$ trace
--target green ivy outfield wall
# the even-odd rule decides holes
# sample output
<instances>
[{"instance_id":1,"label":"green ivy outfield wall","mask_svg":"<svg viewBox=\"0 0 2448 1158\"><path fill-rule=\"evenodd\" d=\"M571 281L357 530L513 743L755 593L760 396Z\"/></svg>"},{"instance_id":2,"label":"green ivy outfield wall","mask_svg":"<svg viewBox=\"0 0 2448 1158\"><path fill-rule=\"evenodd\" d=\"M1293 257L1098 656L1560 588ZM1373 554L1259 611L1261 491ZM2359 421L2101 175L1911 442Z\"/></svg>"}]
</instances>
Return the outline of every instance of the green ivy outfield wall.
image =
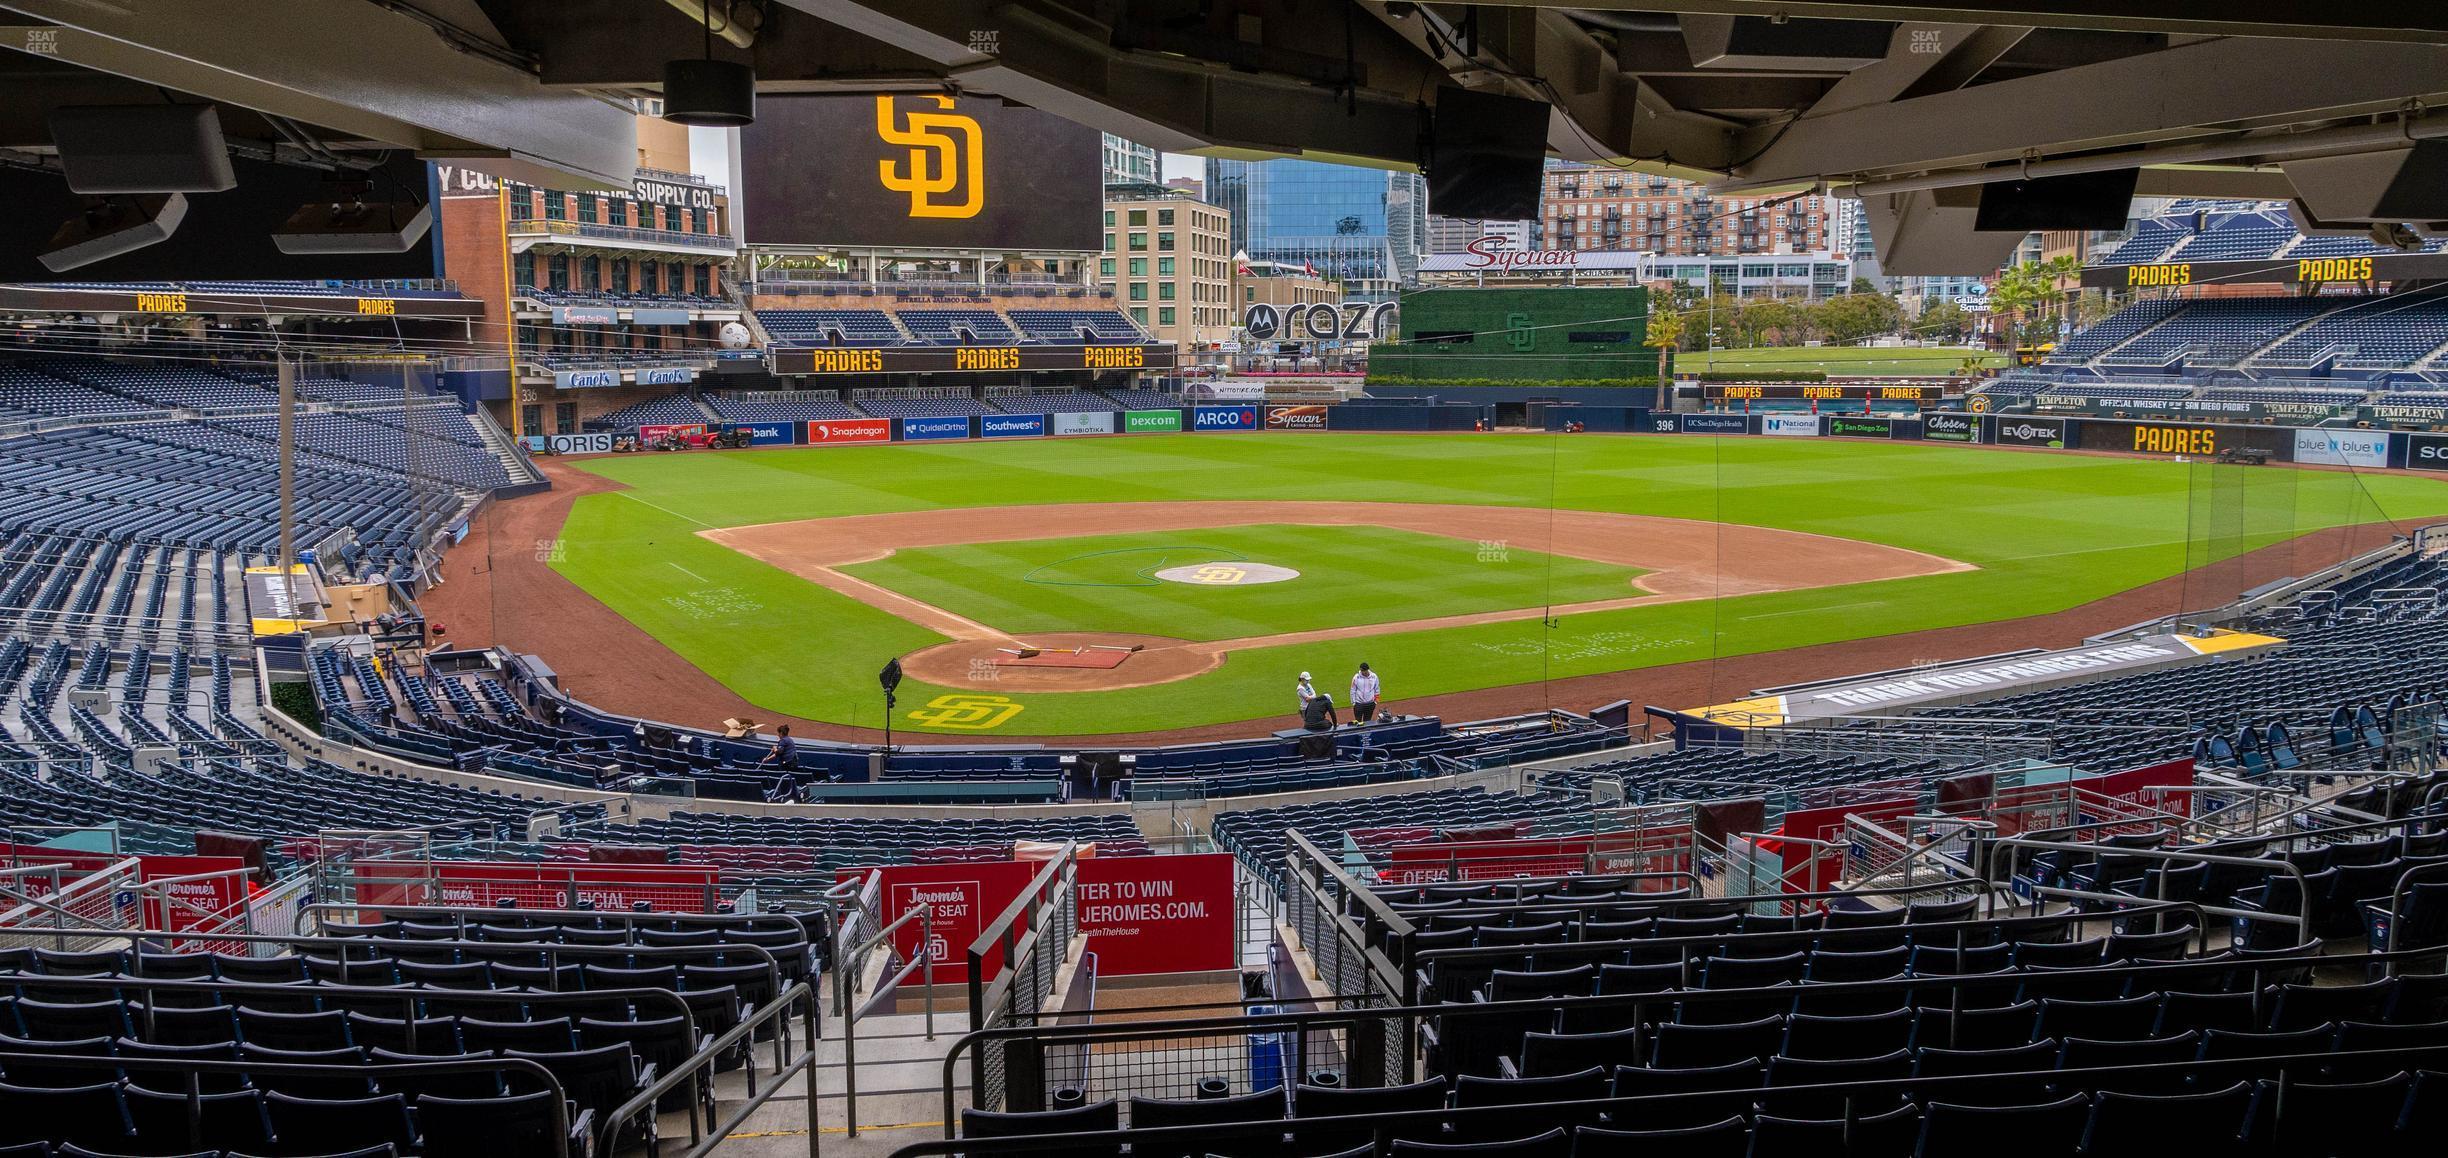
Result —
<instances>
[{"instance_id":1,"label":"green ivy outfield wall","mask_svg":"<svg viewBox=\"0 0 2448 1158\"><path fill-rule=\"evenodd\" d=\"M1654 386L1659 373L1659 351L1644 345L1649 295L1642 287L1458 287L1412 290L1402 294L1400 341L1374 343L1369 354L1369 385L1434 387L1439 385Z\"/></svg>"}]
</instances>

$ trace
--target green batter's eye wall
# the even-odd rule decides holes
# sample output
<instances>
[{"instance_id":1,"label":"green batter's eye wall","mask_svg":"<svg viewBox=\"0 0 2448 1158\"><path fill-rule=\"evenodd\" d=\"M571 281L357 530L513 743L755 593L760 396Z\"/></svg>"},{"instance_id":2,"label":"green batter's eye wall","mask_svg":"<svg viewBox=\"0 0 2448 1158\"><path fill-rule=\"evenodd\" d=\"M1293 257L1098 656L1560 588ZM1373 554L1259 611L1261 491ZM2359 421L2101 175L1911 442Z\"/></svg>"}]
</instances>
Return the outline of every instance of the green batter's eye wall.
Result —
<instances>
[{"instance_id":1,"label":"green batter's eye wall","mask_svg":"<svg viewBox=\"0 0 2448 1158\"><path fill-rule=\"evenodd\" d=\"M1562 382L1653 386L1659 371L1659 351L1643 344L1647 336L1648 291L1637 287L1558 287L1480 288L1427 288L1402 294L1400 342L1375 344L1370 351L1369 372L1371 384L1404 385L1517 382L1526 386Z\"/></svg>"}]
</instances>

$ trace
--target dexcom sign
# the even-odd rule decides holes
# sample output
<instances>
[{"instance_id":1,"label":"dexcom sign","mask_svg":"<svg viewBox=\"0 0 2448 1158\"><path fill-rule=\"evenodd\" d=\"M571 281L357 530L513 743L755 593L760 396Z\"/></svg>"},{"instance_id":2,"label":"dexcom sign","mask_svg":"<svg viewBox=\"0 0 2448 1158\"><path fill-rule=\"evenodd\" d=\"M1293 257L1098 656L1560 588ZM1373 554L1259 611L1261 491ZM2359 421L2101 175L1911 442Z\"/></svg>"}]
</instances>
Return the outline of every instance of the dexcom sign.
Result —
<instances>
[{"instance_id":1,"label":"dexcom sign","mask_svg":"<svg viewBox=\"0 0 2448 1158\"><path fill-rule=\"evenodd\" d=\"M2298 429L2294 433L2294 460L2299 463L2381 468L2387 465L2388 433L2357 430Z\"/></svg>"},{"instance_id":2,"label":"dexcom sign","mask_svg":"<svg viewBox=\"0 0 2448 1158\"><path fill-rule=\"evenodd\" d=\"M1259 428L1259 409L1254 406L1200 406L1192 409L1192 431L1253 431Z\"/></svg>"}]
</instances>

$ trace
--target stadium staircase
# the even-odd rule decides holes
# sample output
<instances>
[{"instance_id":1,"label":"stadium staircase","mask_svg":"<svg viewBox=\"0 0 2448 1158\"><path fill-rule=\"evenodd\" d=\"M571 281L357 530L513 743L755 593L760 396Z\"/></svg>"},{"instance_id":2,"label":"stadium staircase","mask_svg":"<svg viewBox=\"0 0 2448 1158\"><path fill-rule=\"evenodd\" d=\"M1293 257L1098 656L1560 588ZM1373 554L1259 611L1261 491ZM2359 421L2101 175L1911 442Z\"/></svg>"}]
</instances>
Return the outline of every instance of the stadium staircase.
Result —
<instances>
[{"instance_id":1,"label":"stadium staircase","mask_svg":"<svg viewBox=\"0 0 2448 1158\"><path fill-rule=\"evenodd\" d=\"M545 484L545 478L511 436L494 420L486 409L480 406L468 411L470 424L484 448L503 463L514 488Z\"/></svg>"}]
</instances>

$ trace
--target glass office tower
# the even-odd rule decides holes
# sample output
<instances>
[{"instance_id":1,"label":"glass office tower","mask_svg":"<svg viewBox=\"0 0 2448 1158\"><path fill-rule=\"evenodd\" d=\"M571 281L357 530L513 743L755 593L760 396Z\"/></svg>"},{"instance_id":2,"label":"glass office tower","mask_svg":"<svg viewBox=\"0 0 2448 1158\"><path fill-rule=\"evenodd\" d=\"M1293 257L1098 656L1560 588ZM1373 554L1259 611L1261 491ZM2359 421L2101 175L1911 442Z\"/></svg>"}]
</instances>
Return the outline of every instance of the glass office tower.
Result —
<instances>
[{"instance_id":1,"label":"glass office tower","mask_svg":"<svg viewBox=\"0 0 2448 1158\"><path fill-rule=\"evenodd\" d=\"M1231 212L1234 249L1253 259L1313 268L1318 275L1342 282L1348 300L1389 300L1401 285L1415 283L1428 232L1425 184L1421 175L1302 160L1245 161L1209 159L1205 168L1208 201Z\"/></svg>"}]
</instances>

